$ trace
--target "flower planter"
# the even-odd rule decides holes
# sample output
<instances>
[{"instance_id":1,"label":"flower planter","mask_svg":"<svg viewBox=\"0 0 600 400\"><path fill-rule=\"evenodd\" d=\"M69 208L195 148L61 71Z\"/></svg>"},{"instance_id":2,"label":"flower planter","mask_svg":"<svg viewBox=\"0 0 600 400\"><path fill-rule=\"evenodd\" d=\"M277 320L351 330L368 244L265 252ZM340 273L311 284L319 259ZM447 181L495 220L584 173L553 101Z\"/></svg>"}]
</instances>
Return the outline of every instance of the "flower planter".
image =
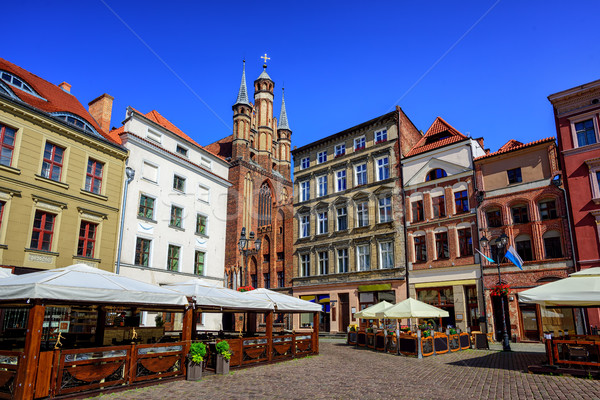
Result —
<instances>
[{"instance_id":1,"label":"flower planter","mask_svg":"<svg viewBox=\"0 0 600 400\"><path fill-rule=\"evenodd\" d=\"M200 380L202 377L202 364L197 364L190 361L188 361L187 366L187 377L186 375L187 380L194 381Z\"/></svg>"},{"instance_id":2,"label":"flower planter","mask_svg":"<svg viewBox=\"0 0 600 400\"><path fill-rule=\"evenodd\" d=\"M222 374L220 375L228 374L229 372L230 360L225 359L221 354L217 354L216 359L216 374Z\"/></svg>"}]
</instances>

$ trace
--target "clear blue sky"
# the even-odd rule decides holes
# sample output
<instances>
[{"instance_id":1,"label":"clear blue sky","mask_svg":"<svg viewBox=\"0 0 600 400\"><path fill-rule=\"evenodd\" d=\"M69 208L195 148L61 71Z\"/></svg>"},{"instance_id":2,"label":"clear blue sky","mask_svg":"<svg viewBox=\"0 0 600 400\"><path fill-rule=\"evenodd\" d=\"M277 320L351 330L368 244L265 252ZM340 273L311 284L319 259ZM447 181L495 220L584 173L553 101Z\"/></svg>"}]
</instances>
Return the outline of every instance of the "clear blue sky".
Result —
<instances>
[{"instance_id":1,"label":"clear blue sky","mask_svg":"<svg viewBox=\"0 0 600 400\"><path fill-rule=\"evenodd\" d=\"M159 2L143 1L90 0L57 2L6 2L2 7L4 26L0 56L56 84L66 81L73 85L71 92L84 104L105 92L115 97L112 126L120 126L128 104L145 113L155 108L203 146L230 134L232 122L231 106L235 101L241 77L242 59L246 57L249 86L262 70L261 54L270 55L268 72L275 83L275 112L279 116L282 83L285 83L288 118L293 131L292 144L299 147L385 113L400 105L419 129L425 131L439 115L460 131L485 138L486 147L495 150L511 138L525 142L555 135L553 115L547 95L600 78L600 52L598 46L599 1L435 1L257 2L181 1Z\"/></svg>"}]
</instances>

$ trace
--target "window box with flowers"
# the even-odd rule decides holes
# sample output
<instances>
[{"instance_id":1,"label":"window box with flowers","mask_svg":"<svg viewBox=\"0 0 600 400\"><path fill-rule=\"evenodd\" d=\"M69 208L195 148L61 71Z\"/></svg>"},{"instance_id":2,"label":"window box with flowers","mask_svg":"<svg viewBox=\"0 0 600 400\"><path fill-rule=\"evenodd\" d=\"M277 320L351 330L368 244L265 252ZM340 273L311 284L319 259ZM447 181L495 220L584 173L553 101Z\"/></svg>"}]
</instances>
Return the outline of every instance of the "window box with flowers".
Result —
<instances>
[{"instance_id":1,"label":"window box with flowers","mask_svg":"<svg viewBox=\"0 0 600 400\"><path fill-rule=\"evenodd\" d=\"M364 145L360 146L356 146L354 149L354 151L360 151L365 149L367 147Z\"/></svg>"},{"instance_id":2,"label":"window box with flowers","mask_svg":"<svg viewBox=\"0 0 600 400\"><path fill-rule=\"evenodd\" d=\"M490 295L493 296L504 296L509 294L510 292L510 286L507 284L498 284L490 288Z\"/></svg>"},{"instance_id":3,"label":"window box with flowers","mask_svg":"<svg viewBox=\"0 0 600 400\"><path fill-rule=\"evenodd\" d=\"M375 143L376 145L379 144L387 142L387 138L385 139L381 139L376 141Z\"/></svg>"},{"instance_id":4,"label":"window box with flowers","mask_svg":"<svg viewBox=\"0 0 600 400\"><path fill-rule=\"evenodd\" d=\"M237 289L240 292L245 292L255 290L255 288L250 285L246 285L248 286L242 286Z\"/></svg>"}]
</instances>

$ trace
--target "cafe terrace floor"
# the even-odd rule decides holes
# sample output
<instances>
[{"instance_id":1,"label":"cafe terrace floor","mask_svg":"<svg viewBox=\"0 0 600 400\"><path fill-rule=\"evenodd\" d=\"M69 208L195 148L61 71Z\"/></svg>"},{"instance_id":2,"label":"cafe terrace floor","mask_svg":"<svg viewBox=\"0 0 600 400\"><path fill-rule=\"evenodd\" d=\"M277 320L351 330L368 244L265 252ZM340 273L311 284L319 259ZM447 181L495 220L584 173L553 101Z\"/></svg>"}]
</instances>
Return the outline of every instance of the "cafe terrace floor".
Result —
<instances>
[{"instance_id":1,"label":"cafe terrace floor","mask_svg":"<svg viewBox=\"0 0 600 400\"><path fill-rule=\"evenodd\" d=\"M546 358L543 345L513 344L513 353L502 353L499 346L492 345L490 350L469 350L429 357L420 360L414 357L404 357L347 346L343 340L321 338L320 343L320 355L273 364L237 370L225 376L217 375L205 375L199 382L179 381L107 395L103 399L291 399L508 399L600 399L600 381L566 376L556 376L532 374L527 373L527 366L544 362Z\"/></svg>"}]
</instances>

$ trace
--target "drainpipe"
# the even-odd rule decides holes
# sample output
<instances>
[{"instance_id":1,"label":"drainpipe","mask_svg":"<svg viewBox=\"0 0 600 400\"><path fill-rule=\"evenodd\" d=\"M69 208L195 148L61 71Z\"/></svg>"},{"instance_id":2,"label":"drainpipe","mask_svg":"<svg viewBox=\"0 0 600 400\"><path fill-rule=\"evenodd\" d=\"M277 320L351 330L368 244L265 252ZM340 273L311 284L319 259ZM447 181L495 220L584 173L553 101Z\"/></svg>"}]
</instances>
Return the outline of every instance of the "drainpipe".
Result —
<instances>
[{"instance_id":1,"label":"drainpipe","mask_svg":"<svg viewBox=\"0 0 600 400\"><path fill-rule=\"evenodd\" d=\"M125 184L123 197L121 217L121 221L119 233L119 237L116 268L116 274L118 275L120 272L120 264L121 260L122 244L124 225L124 220L126 204L128 187L131 182L135 176L135 170L130 167L126 167L125 171L126 175L126 179Z\"/></svg>"},{"instance_id":2,"label":"drainpipe","mask_svg":"<svg viewBox=\"0 0 600 400\"><path fill-rule=\"evenodd\" d=\"M483 331L486 335L488 332L487 309L485 293L484 276L483 261L481 256L482 255L478 254L480 267L480 275L482 295L482 301L483 309L481 315L485 318L484 325L484 329ZM479 240L480 236L479 231L481 225L480 221L479 208L480 204L478 199L476 199L476 214L477 232L478 248L479 246ZM474 188L479 194L479 191L475 185L477 182L475 164L473 160L473 176ZM472 147L468 147L471 153L471 159L473 159L472 151ZM482 203L484 194L482 194Z\"/></svg>"}]
</instances>

